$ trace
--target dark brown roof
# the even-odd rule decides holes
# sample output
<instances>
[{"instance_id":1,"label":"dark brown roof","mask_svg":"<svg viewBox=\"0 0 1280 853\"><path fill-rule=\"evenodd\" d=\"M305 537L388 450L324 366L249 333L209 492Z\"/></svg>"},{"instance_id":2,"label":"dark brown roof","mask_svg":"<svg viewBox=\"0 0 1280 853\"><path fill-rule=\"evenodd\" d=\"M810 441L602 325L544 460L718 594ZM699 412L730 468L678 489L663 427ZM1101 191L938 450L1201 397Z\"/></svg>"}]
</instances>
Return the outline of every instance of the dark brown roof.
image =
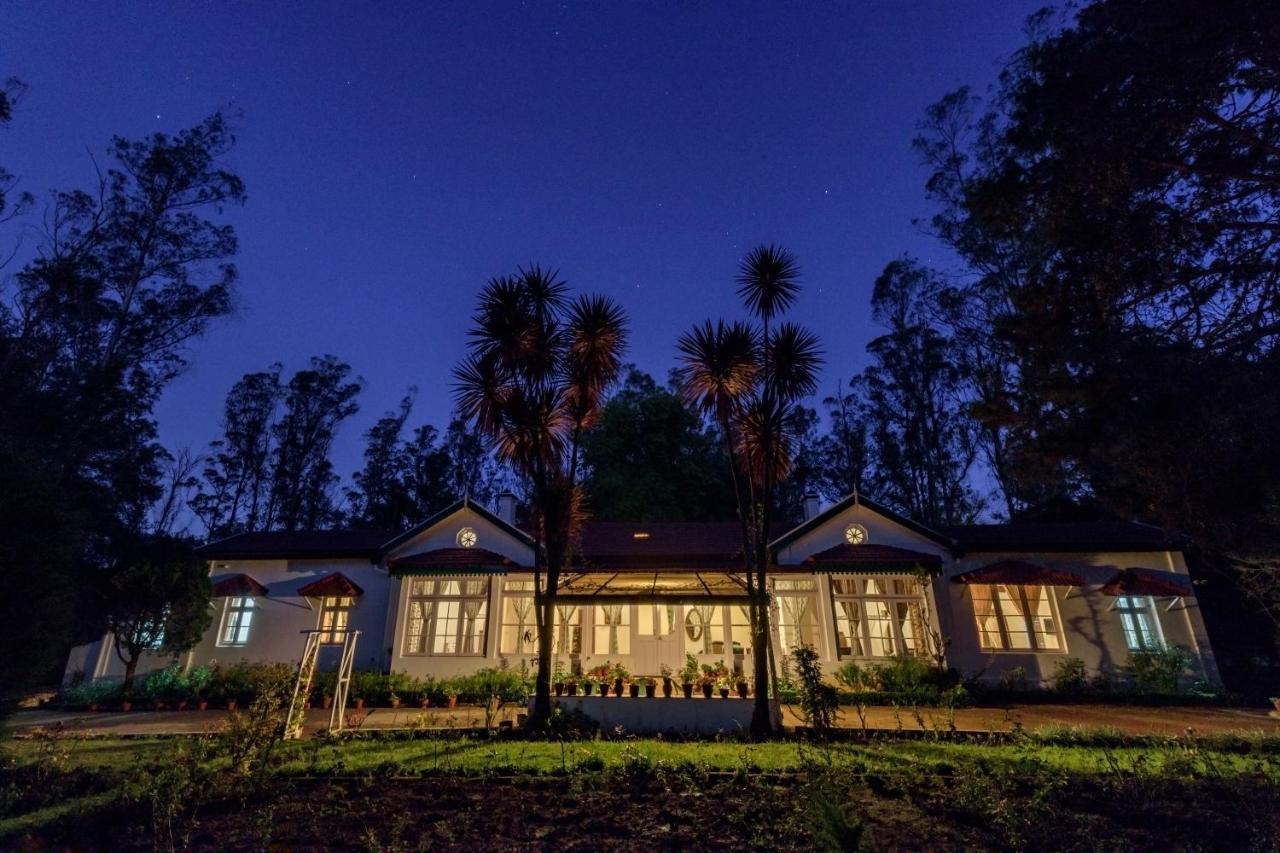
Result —
<instances>
[{"instance_id":1,"label":"dark brown roof","mask_svg":"<svg viewBox=\"0 0 1280 853\"><path fill-rule=\"evenodd\" d=\"M959 574L952 578L953 582L968 584L1034 584L1060 586L1084 586L1086 582L1085 578L1079 574L1066 570L1018 560L1002 560Z\"/></svg>"},{"instance_id":2,"label":"dark brown roof","mask_svg":"<svg viewBox=\"0 0 1280 853\"><path fill-rule=\"evenodd\" d=\"M239 573L219 577L213 581L213 597L252 596L268 596L268 590L265 586L247 574Z\"/></svg>"},{"instance_id":3,"label":"dark brown roof","mask_svg":"<svg viewBox=\"0 0 1280 853\"><path fill-rule=\"evenodd\" d=\"M1103 594L1112 596L1133 595L1162 596L1191 596L1192 591L1187 577L1168 572L1138 568L1125 568L1100 589Z\"/></svg>"},{"instance_id":4,"label":"dark brown roof","mask_svg":"<svg viewBox=\"0 0 1280 853\"><path fill-rule=\"evenodd\" d=\"M1005 551L1046 552L1090 552L1113 551L1123 552L1180 550L1184 543L1183 538L1146 524L1124 521L1083 521L1079 522L1023 522L950 526L943 529L956 539L961 552Z\"/></svg>"},{"instance_id":5,"label":"dark brown roof","mask_svg":"<svg viewBox=\"0 0 1280 853\"><path fill-rule=\"evenodd\" d=\"M410 555L390 561L389 566L393 572L419 568L434 569L475 570L515 569L521 567L517 562L503 555L478 547L466 548L457 547L434 550Z\"/></svg>"},{"instance_id":6,"label":"dark brown roof","mask_svg":"<svg viewBox=\"0 0 1280 853\"><path fill-rule=\"evenodd\" d=\"M304 597L315 598L346 596L359 596L363 594L363 589L340 572L334 572L298 589L298 594Z\"/></svg>"},{"instance_id":7,"label":"dark brown roof","mask_svg":"<svg viewBox=\"0 0 1280 853\"><path fill-rule=\"evenodd\" d=\"M854 545L844 543L810 556L803 561L803 565L819 570L835 570L839 569L905 571L918 566L933 571L940 570L941 560L938 556L893 546L877 544Z\"/></svg>"},{"instance_id":8,"label":"dark brown roof","mask_svg":"<svg viewBox=\"0 0 1280 853\"><path fill-rule=\"evenodd\" d=\"M394 532L370 530L309 530L293 531L246 532L209 543L196 549L196 553L206 559L295 559L337 557L364 557L376 560L383 544L396 536Z\"/></svg>"},{"instance_id":9,"label":"dark brown roof","mask_svg":"<svg viewBox=\"0 0 1280 853\"><path fill-rule=\"evenodd\" d=\"M596 521L585 524L580 545L582 563L616 569L637 568L709 568L742 567L741 526L736 522L665 522L643 523Z\"/></svg>"}]
</instances>

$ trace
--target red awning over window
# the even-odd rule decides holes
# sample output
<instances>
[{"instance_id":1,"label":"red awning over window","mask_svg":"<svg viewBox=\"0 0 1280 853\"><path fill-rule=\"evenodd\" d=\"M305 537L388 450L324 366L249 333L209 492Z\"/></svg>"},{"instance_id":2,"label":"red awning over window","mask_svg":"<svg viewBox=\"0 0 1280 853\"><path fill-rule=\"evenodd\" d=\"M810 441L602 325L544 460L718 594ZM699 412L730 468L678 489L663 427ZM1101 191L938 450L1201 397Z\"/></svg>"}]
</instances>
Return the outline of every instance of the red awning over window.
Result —
<instances>
[{"instance_id":1,"label":"red awning over window","mask_svg":"<svg viewBox=\"0 0 1280 853\"><path fill-rule=\"evenodd\" d=\"M245 573L240 573L218 577L213 584L213 597L227 597L250 596L260 597L269 595L268 589L255 579Z\"/></svg>"},{"instance_id":2,"label":"red awning over window","mask_svg":"<svg viewBox=\"0 0 1280 853\"><path fill-rule=\"evenodd\" d=\"M300 588L297 593L303 597L316 598L351 596L359 596L363 594L363 590L356 584L340 572L334 572Z\"/></svg>"},{"instance_id":3,"label":"red awning over window","mask_svg":"<svg viewBox=\"0 0 1280 853\"><path fill-rule=\"evenodd\" d=\"M1053 586L1084 586L1086 582L1085 578L1074 572L1019 560L1003 560L965 572L952 578L953 582L968 584L1011 584L1015 585L1034 584Z\"/></svg>"},{"instance_id":4,"label":"red awning over window","mask_svg":"<svg viewBox=\"0 0 1280 853\"><path fill-rule=\"evenodd\" d=\"M1155 570L1132 567L1120 570L1101 590L1103 594L1112 596L1135 595L1184 597L1193 595L1189 580L1186 576Z\"/></svg>"}]
</instances>

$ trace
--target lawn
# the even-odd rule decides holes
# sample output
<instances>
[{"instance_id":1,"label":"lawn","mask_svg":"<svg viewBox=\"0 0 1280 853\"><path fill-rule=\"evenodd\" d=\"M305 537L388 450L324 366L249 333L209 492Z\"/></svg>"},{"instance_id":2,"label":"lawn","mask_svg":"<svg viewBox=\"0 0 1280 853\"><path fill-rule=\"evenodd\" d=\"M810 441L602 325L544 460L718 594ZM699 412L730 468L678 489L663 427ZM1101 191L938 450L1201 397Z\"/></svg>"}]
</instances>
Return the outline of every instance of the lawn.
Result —
<instances>
[{"instance_id":1,"label":"lawn","mask_svg":"<svg viewBox=\"0 0 1280 853\"><path fill-rule=\"evenodd\" d=\"M4 793L0 803L0 847L23 841L117 849L164 847L350 847L373 849L511 846L557 849L598 847L687 849L692 838L711 849L849 847L858 835L880 847L970 848L974 846L1094 849L1099 837L1136 850L1161 847L1271 849L1280 838L1280 739L1274 737L1138 739L1058 729L998 739L890 738L819 745L794 740L763 743L642 739L538 741L513 738L371 736L279 744L244 761L228 738L35 739L5 741Z\"/></svg>"}]
</instances>

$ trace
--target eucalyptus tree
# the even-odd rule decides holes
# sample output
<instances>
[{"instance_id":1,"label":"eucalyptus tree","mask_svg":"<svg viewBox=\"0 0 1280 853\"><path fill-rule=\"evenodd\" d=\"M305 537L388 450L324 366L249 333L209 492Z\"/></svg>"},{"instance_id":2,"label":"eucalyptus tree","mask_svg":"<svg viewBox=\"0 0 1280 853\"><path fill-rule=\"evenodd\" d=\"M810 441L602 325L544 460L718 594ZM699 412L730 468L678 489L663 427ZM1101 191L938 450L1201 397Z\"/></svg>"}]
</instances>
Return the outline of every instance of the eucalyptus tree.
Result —
<instances>
[{"instance_id":1,"label":"eucalyptus tree","mask_svg":"<svg viewBox=\"0 0 1280 853\"><path fill-rule=\"evenodd\" d=\"M562 574L586 517L581 484L581 457L583 433L598 420L606 392L619 375L626 336L626 317L618 305L605 297L584 295L573 299L557 273L534 266L490 281L481 291L466 357L455 369L455 397L459 412L482 433L500 460L527 482L534 544L534 593L538 662L531 727L544 727L551 714L550 686L554 618Z\"/></svg>"},{"instance_id":2,"label":"eucalyptus tree","mask_svg":"<svg viewBox=\"0 0 1280 853\"><path fill-rule=\"evenodd\" d=\"M736 291L755 321L705 321L682 336L678 343L681 362L678 381L687 401L718 423L728 455L741 528L752 645L755 702L750 731L757 736L771 734L773 726L768 698L771 657L768 586L769 550L776 488L792 469L797 438L794 428L806 422L799 414L801 400L817 391L816 374L823 360L817 338L804 328L781 319L799 294L799 267L792 253L782 248L771 245L754 248L740 264Z\"/></svg>"}]
</instances>

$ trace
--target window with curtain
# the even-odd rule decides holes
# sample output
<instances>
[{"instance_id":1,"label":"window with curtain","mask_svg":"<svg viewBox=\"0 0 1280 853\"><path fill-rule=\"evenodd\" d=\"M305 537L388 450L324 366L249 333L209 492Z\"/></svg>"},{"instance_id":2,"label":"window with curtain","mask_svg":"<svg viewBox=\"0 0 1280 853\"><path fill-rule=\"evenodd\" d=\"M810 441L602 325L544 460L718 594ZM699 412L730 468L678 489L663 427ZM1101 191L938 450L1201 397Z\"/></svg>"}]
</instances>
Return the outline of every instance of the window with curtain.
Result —
<instances>
[{"instance_id":1,"label":"window with curtain","mask_svg":"<svg viewBox=\"0 0 1280 853\"><path fill-rule=\"evenodd\" d=\"M778 579L773 586L778 609L778 632L780 645L786 653L803 645L818 646L817 628L816 583L812 580Z\"/></svg>"},{"instance_id":2,"label":"window with curtain","mask_svg":"<svg viewBox=\"0 0 1280 853\"><path fill-rule=\"evenodd\" d=\"M325 644L337 644L345 641L349 622L350 613L354 606L354 596L330 596L322 599L321 610L319 624L320 635L319 642Z\"/></svg>"},{"instance_id":3,"label":"window with curtain","mask_svg":"<svg viewBox=\"0 0 1280 853\"><path fill-rule=\"evenodd\" d=\"M653 637L667 637L673 629L676 617L674 605L666 604L639 604L637 608L637 632L640 636Z\"/></svg>"},{"instance_id":4,"label":"window with curtain","mask_svg":"<svg viewBox=\"0 0 1280 853\"><path fill-rule=\"evenodd\" d=\"M599 655L630 655L630 605L603 605L596 607L595 620L593 653Z\"/></svg>"},{"instance_id":5,"label":"window with curtain","mask_svg":"<svg viewBox=\"0 0 1280 853\"><path fill-rule=\"evenodd\" d=\"M504 654L535 654L537 649L536 620L534 610L533 581L507 580L503 587L502 621L500 643L500 651Z\"/></svg>"},{"instance_id":6,"label":"window with curtain","mask_svg":"<svg viewBox=\"0 0 1280 853\"><path fill-rule=\"evenodd\" d=\"M217 642L218 646L233 647L246 645L255 608L254 597L235 596L224 599L224 609Z\"/></svg>"},{"instance_id":7,"label":"window with curtain","mask_svg":"<svg viewBox=\"0 0 1280 853\"><path fill-rule=\"evenodd\" d=\"M410 584L404 653L413 655L476 656L484 654L484 648L489 580L460 578L413 578Z\"/></svg>"},{"instance_id":8,"label":"window with curtain","mask_svg":"<svg viewBox=\"0 0 1280 853\"><path fill-rule=\"evenodd\" d=\"M837 638L837 653L839 657L888 657L899 654L925 654L927 650L927 630L924 593L919 581L913 577L873 576L838 576L830 579Z\"/></svg>"},{"instance_id":9,"label":"window with curtain","mask_svg":"<svg viewBox=\"0 0 1280 853\"><path fill-rule=\"evenodd\" d=\"M692 605L686 607L685 620L686 649L693 654L725 654L724 607L720 605Z\"/></svg>"},{"instance_id":10,"label":"window with curtain","mask_svg":"<svg viewBox=\"0 0 1280 853\"><path fill-rule=\"evenodd\" d=\"M1043 585L1019 585L1005 584L975 585L970 586L980 647L992 650L1017 650L1056 651L1062 649L1062 642L1057 623L1051 587Z\"/></svg>"},{"instance_id":11,"label":"window with curtain","mask_svg":"<svg viewBox=\"0 0 1280 853\"><path fill-rule=\"evenodd\" d=\"M1154 602L1150 596L1120 596L1115 599L1115 610L1120 616L1127 647L1131 650L1156 650L1164 648Z\"/></svg>"}]
</instances>

